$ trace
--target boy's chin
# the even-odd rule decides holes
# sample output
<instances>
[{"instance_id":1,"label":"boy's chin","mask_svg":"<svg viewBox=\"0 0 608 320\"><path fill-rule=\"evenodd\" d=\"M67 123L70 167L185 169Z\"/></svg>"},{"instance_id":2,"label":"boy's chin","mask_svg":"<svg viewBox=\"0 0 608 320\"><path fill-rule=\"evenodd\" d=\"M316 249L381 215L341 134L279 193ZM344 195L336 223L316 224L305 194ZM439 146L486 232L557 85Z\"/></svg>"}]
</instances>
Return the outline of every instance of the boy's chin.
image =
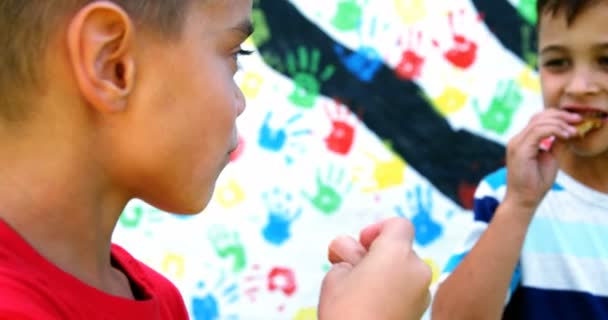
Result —
<instances>
[{"instance_id":1,"label":"boy's chin","mask_svg":"<svg viewBox=\"0 0 608 320\"><path fill-rule=\"evenodd\" d=\"M208 191L208 194L202 194L200 193L195 196L189 197L184 197L184 193L180 195L181 197L170 202L166 202L162 205L156 205L152 202L151 204L161 210L167 212L178 215L182 215L186 216L191 215L195 215L201 213L208 205L211 199L212 193Z\"/></svg>"},{"instance_id":2,"label":"boy's chin","mask_svg":"<svg viewBox=\"0 0 608 320\"><path fill-rule=\"evenodd\" d=\"M571 141L569 145L571 152L580 157L584 157L588 158L608 154L608 144L605 140L600 143L600 141L591 141L583 139L576 141Z\"/></svg>"}]
</instances>

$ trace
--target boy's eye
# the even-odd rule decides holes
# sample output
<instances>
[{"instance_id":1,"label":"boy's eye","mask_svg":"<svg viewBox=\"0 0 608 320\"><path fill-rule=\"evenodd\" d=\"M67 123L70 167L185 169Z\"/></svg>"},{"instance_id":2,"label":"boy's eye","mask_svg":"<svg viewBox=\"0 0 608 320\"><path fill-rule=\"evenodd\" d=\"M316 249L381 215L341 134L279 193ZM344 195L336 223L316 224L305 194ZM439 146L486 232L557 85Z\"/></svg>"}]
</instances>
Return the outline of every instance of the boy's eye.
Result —
<instances>
[{"instance_id":1,"label":"boy's eye","mask_svg":"<svg viewBox=\"0 0 608 320\"><path fill-rule=\"evenodd\" d=\"M247 56L252 54L255 52L252 50L247 50L240 48L233 54L233 56L236 61L240 56Z\"/></svg>"},{"instance_id":2,"label":"boy's eye","mask_svg":"<svg viewBox=\"0 0 608 320\"><path fill-rule=\"evenodd\" d=\"M608 66L608 56L603 56L598 58L598 63L602 66Z\"/></svg>"},{"instance_id":3,"label":"boy's eye","mask_svg":"<svg viewBox=\"0 0 608 320\"><path fill-rule=\"evenodd\" d=\"M557 59L549 59L544 62L543 65L545 68L554 69L562 69L568 67L570 63L567 59L559 59L555 58Z\"/></svg>"}]
</instances>

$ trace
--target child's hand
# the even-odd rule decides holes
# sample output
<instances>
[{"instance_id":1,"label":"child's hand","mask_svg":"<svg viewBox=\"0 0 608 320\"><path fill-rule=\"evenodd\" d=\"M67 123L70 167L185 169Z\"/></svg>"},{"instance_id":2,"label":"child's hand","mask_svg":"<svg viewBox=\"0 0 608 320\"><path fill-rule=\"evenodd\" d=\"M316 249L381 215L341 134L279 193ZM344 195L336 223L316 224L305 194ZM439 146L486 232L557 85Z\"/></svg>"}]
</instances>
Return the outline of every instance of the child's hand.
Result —
<instances>
[{"instance_id":1,"label":"child's hand","mask_svg":"<svg viewBox=\"0 0 608 320\"><path fill-rule=\"evenodd\" d=\"M558 162L556 156L564 141L576 136L576 129L573 125L581 120L581 115L555 109L549 109L535 115L521 132L512 138L507 147L507 165L508 169L506 201L512 202L517 206L525 208L536 208L546 193L552 186L555 180L558 169ZM539 149L542 140L552 136L556 138L550 150L546 152Z\"/></svg>"},{"instance_id":2,"label":"child's hand","mask_svg":"<svg viewBox=\"0 0 608 320\"><path fill-rule=\"evenodd\" d=\"M323 282L319 306L319 320L350 319L419 319L427 308L430 300L429 286L431 279L431 269L412 251L413 227L407 220L400 218L392 218L370 226L361 232L360 241L346 237L338 238L331 243L329 250L329 257L333 265Z\"/></svg>"}]
</instances>

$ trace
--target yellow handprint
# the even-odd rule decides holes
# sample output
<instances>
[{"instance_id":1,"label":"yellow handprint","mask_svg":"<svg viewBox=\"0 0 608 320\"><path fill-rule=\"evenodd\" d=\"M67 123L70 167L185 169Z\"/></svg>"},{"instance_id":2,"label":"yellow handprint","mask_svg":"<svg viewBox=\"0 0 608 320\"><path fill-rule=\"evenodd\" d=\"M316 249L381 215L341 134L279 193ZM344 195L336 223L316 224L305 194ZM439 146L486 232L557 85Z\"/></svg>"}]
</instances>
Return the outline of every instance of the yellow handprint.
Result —
<instances>
[{"instance_id":1,"label":"yellow handprint","mask_svg":"<svg viewBox=\"0 0 608 320\"><path fill-rule=\"evenodd\" d=\"M432 274L432 279L431 284L433 284L438 280L440 275L440 271L439 267L435 261L433 259L429 258L426 258L422 260L431 268Z\"/></svg>"},{"instance_id":2,"label":"yellow handprint","mask_svg":"<svg viewBox=\"0 0 608 320\"><path fill-rule=\"evenodd\" d=\"M395 8L398 15L402 20L404 24L409 25L414 24L419 21L425 18L427 14L427 11L424 0L394 0Z\"/></svg>"},{"instance_id":3,"label":"yellow handprint","mask_svg":"<svg viewBox=\"0 0 608 320\"><path fill-rule=\"evenodd\" d=\"M462 88L464 86L469 87L473 87L473 76L455 68L451 68L446 72L446 76L444 79L444 88L441 94L431 99L431 103L442 116L448 116L461 110L466 106L469 96Z\"/></svg>"},{"instance_id":4,"label":"yellow handprint","mask_svg":"<svg viewBox=\"0 0 608 320\"><path fill-rule=\"evenodd\" d=\"M366 186L361 189L362 192L369 193L383 190L404 184L404 174L406 167L406 162L393 152L391 150L391 157L387 160L380 160L370 152L365 152L364 152L374 163L374 167L372 175L374 182L371 186ZM364 171L363 166L355 169L357 171ZM357 174L353 180L357 181L361 179Z\"/></svg>"},{"instance_id":5,"label":"yellow handprint","mask_svg":"<svg viewBox=\"0 0 608 320\"><path fill-rule=\"evenodd\" d=\"M243 77L243 79L240 86L243 93L247 99L253 99L257 97L260 91L265 79L261 74L253 72L246 72Z\"/></svg>"},{"instance_id":6,"label":"yellow handprint","mask_svg":"<svg viewBox=\"0 0 608 320\"><path fill-rule=\"evenodd\" d=\"M161 269L164 274L168 276L172 276L178 279L182 279L184 275L185 269L185 263L183 255L178 254L169 252L165 256L162 263Z\"/></svg>"},{"instance_id":7,"label":"yellow handprint","mask_svg":"<svg viewBox=\"0 0 608 320\"><path fill-rule=\"evenodd\" d=\"M432 99L433 104L437 111L443 116L448 116L451 114L459 111L465 106L468 99L468 95L464 92L456 87L448 86L443 91L439 96Z\"/></svg>"},{"instance_id":8,"label":"yellow handprint","mask_svg":"<svg viewBox=\"0 0 608 320\"><path fill-rule=\"evenodd\" d=\"M540 93L541 89L540 82L538 75L533 72L530 68L526 66L523 69L517 77L516 82L520 87L531 91L535 93Z\"/></svg>"},{"instance_id":9,"label":"yellow handprint","mask_svg":"<svg viewBox=\"0 0 608 320\"><path fill-rule=\"evenodd\" d=\"M317 312L316 307L312 307L308 308L305 308L298 311L294 317L293 320L317 320Z\"/></svg>"},{"instance_id":10,"label":"yellow handprint","mask_svg":"<svg viewBox=\"0 0 608 320\"><path fill-rule=\"evenodd\" d=\"M225 184L217 187L216 192L216 200L222 207L226 208L230 208L240 204L245 200L245 193L243 189L236 180L231 179Z\"/></svg>"}]
</instances>

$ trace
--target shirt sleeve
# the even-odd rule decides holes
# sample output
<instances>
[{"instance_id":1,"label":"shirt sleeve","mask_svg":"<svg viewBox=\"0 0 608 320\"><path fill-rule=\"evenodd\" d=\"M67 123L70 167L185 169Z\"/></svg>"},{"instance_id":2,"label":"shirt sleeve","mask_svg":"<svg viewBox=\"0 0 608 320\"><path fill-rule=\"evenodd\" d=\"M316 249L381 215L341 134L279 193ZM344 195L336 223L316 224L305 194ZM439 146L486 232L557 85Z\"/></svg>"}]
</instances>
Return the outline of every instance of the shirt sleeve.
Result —
<instances>
[{"instance_id":1,"label":"shirt sleeve","mask_svg":"<svg viewBox=\"0 0 608 320\"><path fill-rule=\"evenodd\" d=\"M448 260L439 279L439 285L457 268L460 263L472 249L487 228L493 217L496 209L504 197L506 190L506 168L503 168L487 176L481 181L476 190L475 195L473 212L474 220L463 243L459 246L455 250ZM520 264L518 263L514 271L507 295L506 296L505 305L508 304L513 293L519 284L521 276L520 269Z\"/></svg>"}]
</instances>

